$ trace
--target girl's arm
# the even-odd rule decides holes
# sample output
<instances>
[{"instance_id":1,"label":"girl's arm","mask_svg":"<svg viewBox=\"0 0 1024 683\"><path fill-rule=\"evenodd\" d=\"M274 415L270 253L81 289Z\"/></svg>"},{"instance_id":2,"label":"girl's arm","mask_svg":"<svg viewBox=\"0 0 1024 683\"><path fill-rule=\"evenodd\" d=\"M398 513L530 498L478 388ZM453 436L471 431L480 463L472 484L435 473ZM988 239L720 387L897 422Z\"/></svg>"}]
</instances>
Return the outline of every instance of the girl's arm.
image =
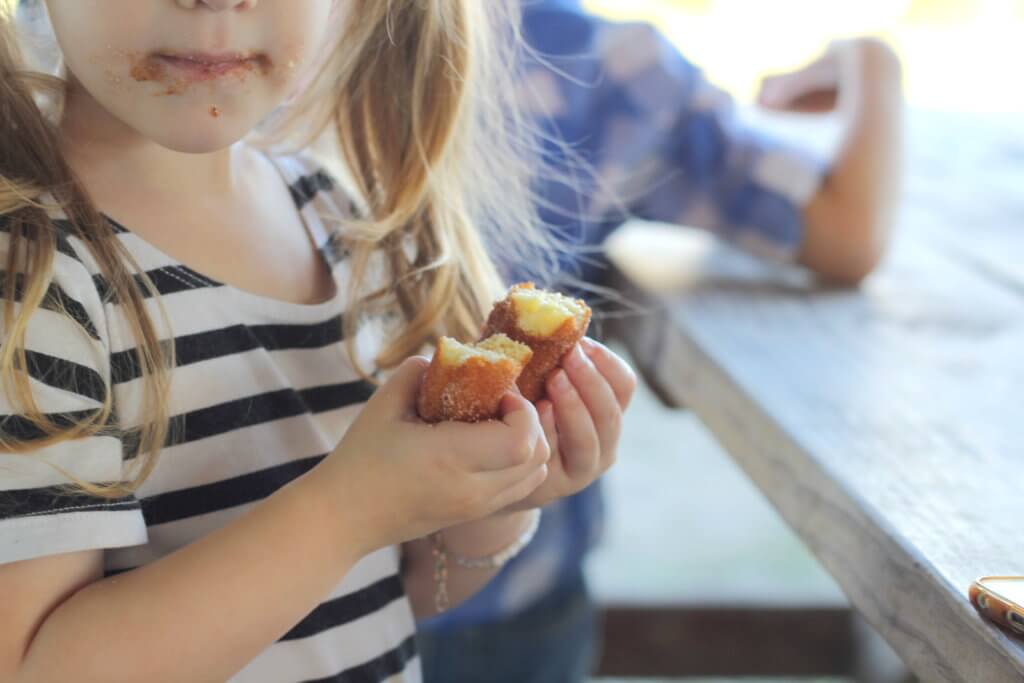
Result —
<instances>
[{"instance_id":1,"label":"girl's arm","mask_svg":"<svg viewBox=\"0 0 1024 683\"><path fill-rule=\"evenodd\" d=\"M83 683L224 681L233 675L309 613L366 553L475 519L486 518L528 497L545 480L548 449L538 417L524 399L508 396L502 422L427 426L414 420L415 398L427 360L407 359L365 405L337 448L312 470L261 501L231 523L158 560L129 572L102 579L101 550L43 557L0 565L0 681L15 683L48 683L72 680Z\"/></svg>"},{"instance_id":2,"label":"girl's arm","mask_svg":"<svg viewBox=\"0 0 1024 683\"><path fill-rule=\"evenodd\" d=\"M16 683L49 683L53 681L137 682L226 681L310 612L372 546L352 514L339 514L334 501L359 495L357 491L339 491L337 481L321 481L316 469L263 500L234 522L161 559L124 574L102 579L102 556L99 550L51 556L0 566L0 590L4 601L3 636L0 640L0 680ZM12 638L18 628L24 636Z\"/></svg>"},{"instance_id":3,"label":"girl's arm","mask_svg":"<svg viewBox=\"0 0 1024 683\"><path fill-rule=\"evenodd\" d=\"M506 512L481 520L446 529L443 533L445 547L448 553L446 587L449 607L454 607L467 599L481 589L498 573L499 569L469 569L461 567L452 559L451 553L474 558L488 556L512 545L522 535L530 521L530 514L525 512ZM435 616L438 612L435 601L438 587L434 571L433 543L428 538L422 538L403 544L403 570L405 589L412 604L416 619L420 620Z\"/></svg>"}]
</instances>

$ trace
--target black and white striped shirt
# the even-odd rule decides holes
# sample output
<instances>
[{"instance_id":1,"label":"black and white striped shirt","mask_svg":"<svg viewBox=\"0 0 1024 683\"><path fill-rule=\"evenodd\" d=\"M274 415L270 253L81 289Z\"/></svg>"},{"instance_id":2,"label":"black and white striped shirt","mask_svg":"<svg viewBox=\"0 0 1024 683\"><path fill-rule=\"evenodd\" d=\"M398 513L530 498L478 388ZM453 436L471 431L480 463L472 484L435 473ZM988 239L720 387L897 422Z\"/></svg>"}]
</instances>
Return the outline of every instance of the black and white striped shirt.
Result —
<instances>
[{"instance_id":1,"label":"black and white striped shirt","mask_svg":"<svg viewBox=\"0 0 1024 683\"><path fill-rule=\"evenodd\" d=\"M119 238L157 285L172 328L177 356L170 398L170 413L184 429L164 451L154 472L131 498L111 502L82 494L54 496L54 486L66 480L43 461L54 463L91 482L120 481L124 459L135 455L116 435L97 435L26 454L0 453L0 563L86 549L103 549L108 576L157 560L240 516L255 503L308 470L333 449L373 389L354 370L341 341L343 309L348 295L349 264L324 216L350 216L351 204L325 171L303 156L280 156L273 159L337 282L337 296L313 306L290 303L249 293L195 272L117 224ZM108 289L86 247L71 235L61 235L50 294L31 320L26 340L34 397L43 412L72 420L97 409L106 384L113 386L116 419L126 426L139 424L143 382L131 351L136 344L118 303L109 300ZM399 549L390 547L363 558L309 615L231 680L244 683L420 681L413 640L414 619L399 576ZM2 431L24 437L40 436L0 392ZM368 321L357 334L362 367L369 369L381 338L380 326ZM0 230L0 254L5 254L10 235ZM152 318L160 326L155 300L146 300Z\"/></svg>"}]
</instances>

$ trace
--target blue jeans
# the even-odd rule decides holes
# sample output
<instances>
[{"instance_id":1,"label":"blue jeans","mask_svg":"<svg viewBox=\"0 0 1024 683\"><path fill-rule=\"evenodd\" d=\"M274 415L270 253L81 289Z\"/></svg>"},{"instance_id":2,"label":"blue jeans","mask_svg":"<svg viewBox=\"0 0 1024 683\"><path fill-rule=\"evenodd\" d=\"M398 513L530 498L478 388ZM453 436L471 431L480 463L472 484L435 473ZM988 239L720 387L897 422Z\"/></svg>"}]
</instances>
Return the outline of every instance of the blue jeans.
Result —
<instances>
[{"instance_id":1,"label":"blue jeans","mask_svg":"<svg viewBox=\"0 0 1024 683\"><path fill-rule=\"evenodd\" d=\"M595 667L598 649L598 627L596 611L582 575L562 584L525 611L494 623L457 628L449 628L418 632L417 641L422 663L425 683L584 683Z\"/></svg>"}]
</instances>

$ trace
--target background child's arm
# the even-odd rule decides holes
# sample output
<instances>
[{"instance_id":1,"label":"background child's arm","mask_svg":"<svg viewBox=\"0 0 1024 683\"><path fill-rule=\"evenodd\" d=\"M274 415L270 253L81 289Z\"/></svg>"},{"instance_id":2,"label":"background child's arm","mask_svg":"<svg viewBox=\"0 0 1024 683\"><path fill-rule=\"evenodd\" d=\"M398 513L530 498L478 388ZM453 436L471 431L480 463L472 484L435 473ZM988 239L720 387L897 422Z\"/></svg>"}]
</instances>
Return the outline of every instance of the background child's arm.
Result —
<instances>
[{"instance_id":1,"label":"background child's arm","mask_svg":"<svg viewBox=\"0 0 1024 683\"><path fill-rule=\"evenodd\" d=\"M888 46L874 39L858 39L836 44L825 57L796 73L768 79L760 97L761 104L777 110L821 111L836 103L846 124L837 155L819 190L804 209L805 232L799 256L799 262L818 273L841 283L856 284L876 266L884 251L900 186L903 105L901 90L902 75L899 60Z\"/></svg>"},{"instance_id":2,"label":"background child's arm","mask_svg":"<svg viewBox=\"0 0 1024 683\"><path fill-rule=\"evenodd\" d=\"M319 477L316 469L276 492L234 522L160 560L120 575L102 579L101 551L95 550L44 557L0 566L0 593L3 597L3 628L0 640L0 680L21 683L64 681L97 682L223 681L231 677L314 608L370 547L370 540L351 517L332 508L344 494L335 481Z\"/></svg>"},{"instance_id":3,"label":"background child's arm","mask_svg":"<svg viewBox=\"0 0 1024 683\"><path fill-rule=\"evenodd\" d=\"M558 134L574 140L582 129L602 143L594 148L593 165L600 170L587 212L613 218L587 238L595 245L625 216L706 229L760 256L786 261L794 259L826 278L853 285L875 266L884 250L899 184L902 117L901 70L898 58L884 43L870 38L836 43L824 56L798 71L766 79L758 101L765 108L816 113L838 106L846 121L839 154L826 165L814 155L742 120L730 95L714 86L663 34L644 24L607 22L583 11L566 12L566 21L590 23L591 42L568 57L535 69L547 87L557 88L553 116ZM542 53L562 54L555 30L537 37L532 47ZM591 73L604 76L591 83Z\"/></svg>"}]
</instances>

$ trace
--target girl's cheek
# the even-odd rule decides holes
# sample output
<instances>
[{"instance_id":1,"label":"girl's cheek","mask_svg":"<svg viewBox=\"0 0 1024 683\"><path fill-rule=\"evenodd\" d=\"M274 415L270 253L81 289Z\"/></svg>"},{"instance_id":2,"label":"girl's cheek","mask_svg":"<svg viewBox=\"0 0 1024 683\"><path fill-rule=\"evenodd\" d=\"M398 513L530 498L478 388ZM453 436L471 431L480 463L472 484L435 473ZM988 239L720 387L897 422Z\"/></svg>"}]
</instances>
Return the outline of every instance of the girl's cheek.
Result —
<instances>
[{"instance_id":1,"label":"girl's cheek","mask_svg":"<svg viewBox=\"0 0 1024 683\"><path fill-rule=\"evenodd\" d=\"M306 45L288 45L282 52L281 62L277 70L277 77L284 83L287 90L286 101L290 101L300 96L310 85L328 57L331 46L326 38L320 46L311 53Z\"/></svg>"}]
</instances>

